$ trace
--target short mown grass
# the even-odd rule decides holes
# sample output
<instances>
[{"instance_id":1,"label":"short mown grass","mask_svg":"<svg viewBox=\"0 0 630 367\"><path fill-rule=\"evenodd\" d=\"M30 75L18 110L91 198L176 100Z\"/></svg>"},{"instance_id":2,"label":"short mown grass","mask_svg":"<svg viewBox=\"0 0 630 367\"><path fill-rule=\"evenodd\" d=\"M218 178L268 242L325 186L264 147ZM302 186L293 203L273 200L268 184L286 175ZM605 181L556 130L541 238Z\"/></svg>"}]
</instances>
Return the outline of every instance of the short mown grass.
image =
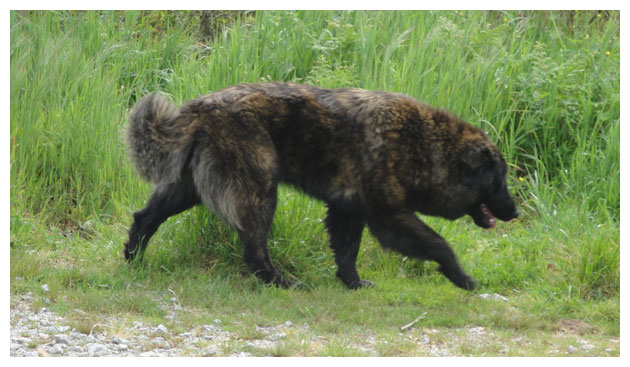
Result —
<instances>
[{"instance_id":1,"label":"short mown grass","mask_svg":"<svg viewBox=\"0 0 630 367\"><path fill-rule=\"evenodd\" d=\"M67 316L77 330L99 332L101 315L120 317L121 327L135 319L167 324L173 330L189 330L218 318L244 340L262 337L255 327L286 322L310 325L308 335L293 335L271 352L249 351L256 355L365 355L365 351L349 347L371 333L382 341L374 348L379 355L421 355L414 332L434 328L447 340L469 326L482 326L504 343L479 345L451 344L449 351L459 355L550 355L554 339L564 323L579 319L582 334L598 343L593 355L618 355L620 308L620 117L619 12L466 12L448 11L360 12L243 12L234 19L219 22L213 40L205 41L198 35L199 17L196 12L11 12L10 220L11 294L17 296L30 292L35 296L34 307L47 307ZM290 187L282 186L269 244L274 261L285 274L300 281L305 287L288 291L267 287L257 282L241 262L242 249L235 231L201 206L168 220L151 241L143 263L129 266L121 254L132 212L143 206L151 187L138 178L127 160L121 133L129 109L145 93L162 90L180 102L235 83L280 80L331 87L357 87L406 93L422 101L451 110L489 133L510 165L508 180L523 215L514 223L500 223L494 231L482 231L467 218L452 222L437 218L422 218L452 244L463 266L483 287L473 294L454 288L432 264L383 251L366 229L358 261L360 274L378 285L351 293L335 277L335 267L323 222L325 206ZM175 297L184 309L175 320L167 319L163 301ZM398 329L425 312L425 317L400 342ZM481 300L479 293L502 294L509 302ZM308 344L294 338L323 336L326 342Z\"/></svg>"}]
</instances>

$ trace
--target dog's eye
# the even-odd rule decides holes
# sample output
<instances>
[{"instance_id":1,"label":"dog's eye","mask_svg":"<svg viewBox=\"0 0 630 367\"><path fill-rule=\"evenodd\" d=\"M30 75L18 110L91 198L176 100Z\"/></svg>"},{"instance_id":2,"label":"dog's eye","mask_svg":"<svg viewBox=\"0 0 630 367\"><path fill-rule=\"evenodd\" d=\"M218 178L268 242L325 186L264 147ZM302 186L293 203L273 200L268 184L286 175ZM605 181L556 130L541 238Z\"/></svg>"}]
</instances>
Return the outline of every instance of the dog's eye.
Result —
<instances>
[{"instance_id":1,"label":"dog's eye","mask_svg":"<svg viewBox=\"0 0 630 367\"><path fill-rule=\"evenodd\" d=\"M506 186L506 181L498 178L495 178L493 185L493 188L495 192L496 192L503 190Z\"/></svg>"}]
</instances>

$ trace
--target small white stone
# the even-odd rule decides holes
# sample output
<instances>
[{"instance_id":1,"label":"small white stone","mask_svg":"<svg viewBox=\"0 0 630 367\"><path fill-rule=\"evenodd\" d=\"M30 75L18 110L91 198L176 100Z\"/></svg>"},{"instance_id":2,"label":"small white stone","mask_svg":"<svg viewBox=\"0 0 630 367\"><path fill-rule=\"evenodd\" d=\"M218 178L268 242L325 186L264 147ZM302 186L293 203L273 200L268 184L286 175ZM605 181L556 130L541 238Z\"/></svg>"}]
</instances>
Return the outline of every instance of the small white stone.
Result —
<instances>
[{"instance_id":1,"label":"small white stone","mask_svg":"<svg viewBox=\"0 0 630 367\"><path fill-rule=\"evenodd\" d=\"M62 334L58 334L54 335L55 342L57 343L69 345L70 344L70 340L69 339L66 335Z\"/></svg>"},{"instance_id":2,"label":"small white stone","mask_svg":"<svg viewBox=\"0 0 630 367\"><path fill-rule=\"evenodd\" d=\"M480 294L479 297L486 300L500 300L506 302L509 300L505 297L496 293L492 294L493 295L485 293L484 294Z\"/></svg>"},{"instance_id":3,"label":"small white stone","mask_svg":"<svg viewBox=\"0 0 630 367\"><path fill-rule=\"evenodd\" d=\"M168 332L168 331L167 327L162 324L161 324L157 326L157 331L164 334Z\"/></svg>"},{"instance_id":4,"label":"small white stone","mask_svg":"<svg viewBox=\"0 0 630 367\"><path fill-rule=\"evenodd\" d=\"M77 355L84 351L81 347L77 346L72 346L68 348L67 353L68 353L67 356L71 356L72 357ZM71 353L73 354L70 354Z\"/></svg>"},{"instance_id":5,"label":"small white stone","mask_svg":"<svg viewBox=\"0 0 630 367\"><path fill-rule=\"evenodd\" d=\"M218 354L218 348L215 346L213 345L209 345L211 346L208 346L201 351L201 355L205 357L206 356L213 356L217 354Z\"/></svg>"},{"instance_id":6,"label":"small white stone","mask_svg":"<svg viewBox=\"0 0 630 367\"><path fill-rule=\"evenodd\" d=\"M113 336L115 337L112 337L112 342L116 344L126 344L129 342L125 339L123 339L117 336Z\"/></svg>"},{"instance_id":7,"label":"small white stone","mask_svg":"<svg viewBox=\"0 0 630 367\"><path fill-rule=\"evenodd\" d=\"M31 340L31 339L24 337L18 337L13 339L16 343L23 344L28 344Z\"/></svg>"},{"instance_id":8,"label":"small white stone","mask_svg":"<svg viewBox=\"0 0 630 367\"><path fill-rule=\"evenodd\" d=\"M97 357L102 356L108 353L107 349L104 345L100 344L92 344L88 349L88 353L90 357Z\"/></svg>"},{"instance_id":9,"label":"small white stone","mask_svg":"<svg viewBox=\"0 0 630 367\"><path fill-rule=\"evenodd\" d=\"M61 344L55 344L49 349L48 350L49 353L52 354L58 355L63 353L64 352L63 348Z\"/></svg>"},{"instance_id":10,"label":"small white stone","mask_svg":"<svg viewBox=\"0 0 630 367\"><path fill-rule=\"evenodd\" d=\"M151 342L155 347L167 349L170 347L165 339L161 337L160 337L153 339Z\"/></svg>"}]
</instances>

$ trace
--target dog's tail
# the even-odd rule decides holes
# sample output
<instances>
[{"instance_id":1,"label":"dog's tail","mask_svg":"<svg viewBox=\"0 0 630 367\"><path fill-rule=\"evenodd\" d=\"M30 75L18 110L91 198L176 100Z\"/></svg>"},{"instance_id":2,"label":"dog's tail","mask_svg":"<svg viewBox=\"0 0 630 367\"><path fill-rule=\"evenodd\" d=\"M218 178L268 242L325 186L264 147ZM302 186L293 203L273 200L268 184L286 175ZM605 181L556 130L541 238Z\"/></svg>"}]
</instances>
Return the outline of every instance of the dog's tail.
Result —
<instances>
[{"instance_id":1,"label":"dog's tail","mask_svg":"<svg viewBox=\"0 0 630 367\"><path fill-rule=\"evenodd\" d=\"M144 97L138 102L130 114L128 127L126 131L126 136L131 158L140 174L143 178L155 184L174 182L179 179L189 154L192 145L191 140L192 133L189 121L180 117L175 107L165 95L160 93L155 93Z\"/></svg>"}]
</instances>

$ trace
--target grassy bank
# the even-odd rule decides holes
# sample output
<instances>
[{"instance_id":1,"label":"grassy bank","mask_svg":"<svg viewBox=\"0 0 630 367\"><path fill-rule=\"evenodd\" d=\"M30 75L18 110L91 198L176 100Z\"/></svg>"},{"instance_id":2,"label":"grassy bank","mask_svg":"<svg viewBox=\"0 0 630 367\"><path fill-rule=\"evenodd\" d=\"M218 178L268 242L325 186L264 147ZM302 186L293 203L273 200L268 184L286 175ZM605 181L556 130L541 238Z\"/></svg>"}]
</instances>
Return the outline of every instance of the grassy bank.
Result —
<instances>
[{"instance_id":1,"label":"grassy bank","mask_svg":"<svg viewBox=\"0 0 630 367\"><path fill-rule=\"evenodd\" d=\"M309 322L311 329L342 341L347 330L359 325L360 330L396 335L400 326L426 311L423 326L448 328L475 324L502 331L507 337L540 333L553 336L565 320L580 320L589 334L609 340L619 336L619 270L620 76L619 13L567 12L257 12L215 22L214 39L206 40L199 35L200 19L195 13L135 12L11 12L11 111L10 142L11 174L11 295L34 292L40 305L64 312L78 308L92 315L119 315L165 322L158 298L172 290L184 308L178 327L188 327L219 315L246 336L255 324L272 324L290 316L293 322ZM258 285L240 261L242 250L235 232L201 207L166 221L152 241L142 266L130 269L123 260L122 249L132 212L142 207L151 188L130 167L120 135L129 108L144 94L161 89L180 102L235 83L281 80L331 87L351 86L405 93L430 104L446 108L489 132L510 164L509 182L523 214L515 224L500 224L496 231L480 231L468 218L453 222L428 217L425 221L452 243L464 267L484 285L479 293L499 293L509 298L508 304L493 305L455 288L436 272L435 264L413 261L382 250L366 230L359 259L359 273L378 284L374 289L348 293L334 278L334 263L321 220L326 212L321 204L285 186L282 190L269 244L279 269L304 282L306 290L285 292ZM414 355L412 347L397 352L385 349L382 354ZM78 318L76 328L86 328L95 318ZM320 354L343 354L331 346ZM541 348L531 349L529 355L548 353ZM296 354L318 354L295 347Z\"/></svg>"}]
</instances>

